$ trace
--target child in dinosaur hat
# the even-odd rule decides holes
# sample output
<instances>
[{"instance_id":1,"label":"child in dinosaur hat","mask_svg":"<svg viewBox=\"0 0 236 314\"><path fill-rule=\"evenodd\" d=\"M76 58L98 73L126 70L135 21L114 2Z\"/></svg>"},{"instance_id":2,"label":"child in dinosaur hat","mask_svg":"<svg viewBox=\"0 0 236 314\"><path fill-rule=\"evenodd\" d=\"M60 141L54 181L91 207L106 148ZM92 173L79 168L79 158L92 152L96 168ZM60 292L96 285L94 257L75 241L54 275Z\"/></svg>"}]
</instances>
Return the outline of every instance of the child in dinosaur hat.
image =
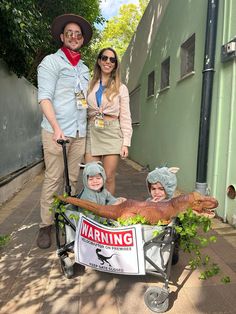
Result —
<instances>
[{"instance_id":1,"label":"child in dinosaur hat","mask_svg":"<svg viewBox=\"0 0 236 314\"><path fill-rule=\"evenodd\" d=\"M179 168L175 167L167 168L169 167L160 167L150 172L147 176L146 180L148 191L150 195L150 196L147 200L156 202L161 201L167 199L171 199L173 196L177 186L177 182L176 173L178 172Z\"/></svg>"},{"instance_id":2,"label":"child in dinosaur hat","mask_svg":"<svg viewBox=\"0 0 236 314\"><path fill-rule=\"evenodd\" d=\"M105 170L102 166L102 164L99 160L98 162L91 162L86 164L83 171L83 188L82 192L78 196L78 198L91 201L100 205L117 205L125 201L126 199L122 197L116 198L105 188L106 178ZM99 217L92 213L79 208L73 205L68 205L66 214L69 218L72 214L74 217L79 215L77 213L81 212L85 214L89 217L99 222L105 222L108 220L105 218ZM70 227L66 226L67 238L67 243L73 241L75 238L75 233ZM75 222L76 218L73 222Z\"/></svg>"},{"instance_id":3,"label":"child in dinosaur hat","mask_svg":"<svg viewBox=\"0 0 236 314\"><path fill-rule=\"evenodd\" d=\"M150 195L150 196L147 200L151 201L156 202L167 200L172 198L174 195L177 185L177 181L176 174L179 170L179 168L175 167L167 168L169 167L161 167L155 169L148 174L146 180L148 191ZM178 262L179 258L179 238L178 235L175 241L174 250L172 258L172 265L174 265Z\"/></svg>"},{"instance_id":4,"label":"child in dinosaur hat","mask_svg":"<svg viewBox=\"0 0 236 314\"><path fill-rule=\"evenodd\" d=\"M105 188L106 178L105 170L104 169L101 162L91 162L86 164L83 173L83 182L84 188L81 195L80 194L80 199L83 199L91 201L101 205L116 205L126 200L124 197L116 198Z\"/></svg>"}]
</instances>

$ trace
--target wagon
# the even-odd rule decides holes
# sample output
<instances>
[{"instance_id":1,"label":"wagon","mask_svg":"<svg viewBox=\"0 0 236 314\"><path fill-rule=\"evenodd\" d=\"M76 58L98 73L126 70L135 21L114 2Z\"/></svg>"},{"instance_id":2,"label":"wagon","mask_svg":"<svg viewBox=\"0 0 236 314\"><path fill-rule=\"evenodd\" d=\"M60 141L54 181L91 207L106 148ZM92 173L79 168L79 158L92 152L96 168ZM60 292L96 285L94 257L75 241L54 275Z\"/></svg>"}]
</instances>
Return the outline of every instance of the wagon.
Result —
<instances>
[{"instance_id":1,"label":"wagon","mask_svg":"<svg viewBox=\"0 0 236 314\"><path fill-rule=\"evenodd\" d=\"M73 212L68 206L68 204L60 201L58 207L55 211L55 218L57 253L59 259L62 272L68 278L73 278L74 274L74 267L76 262L81 267L90 267L98 271L106 272L125 275L143 275L150 274L155 276L162 280L163 284L162 288L158 286L149 287L144 294L144 301L148 308L154 312L161 313L167 311L169 304L169 281L172 265L178 263L178 243L179 239L175 227L177 223L177 219L173 219L168 225L157 226L143 225L119 226L116 222L108 221L106 225L100 223L76 210ZM63 148L65 165L66 191L70 195L69 181L65 149L66 141L59 141ZM73 261L70 257L72 251L74 255ZM64 209L60 210L62 204ZM77 220L75 216L79 216ZM70 239L73 234L72 241Z\"/></svg>"}]
</instances>

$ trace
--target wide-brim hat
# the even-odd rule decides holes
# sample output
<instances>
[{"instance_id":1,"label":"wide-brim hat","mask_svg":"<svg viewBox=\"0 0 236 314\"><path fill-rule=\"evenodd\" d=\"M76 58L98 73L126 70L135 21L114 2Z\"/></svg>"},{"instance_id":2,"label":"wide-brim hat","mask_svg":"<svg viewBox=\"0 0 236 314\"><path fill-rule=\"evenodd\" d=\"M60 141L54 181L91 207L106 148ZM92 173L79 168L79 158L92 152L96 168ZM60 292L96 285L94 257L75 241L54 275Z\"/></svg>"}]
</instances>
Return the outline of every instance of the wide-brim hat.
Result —
<instances>
[{"instance_id":1,"label":"wide-brim hat","mask_svg":"<svg viewBox=\"0 0 236 314\"><path fill-rule=\"evenodd\" d=\"M79 25L83 34L84 40L83 45L84 45L88 44L92 37L93 32L92 29L91 25L87 20L82 17L78 15L72 14L62 14L64 15L57 16L53 21L51 28L51 32L53 37L56 41L61 42L60 35L63 31L65 27L68 23L75 23Z\"/></svg>"}]
</instances>

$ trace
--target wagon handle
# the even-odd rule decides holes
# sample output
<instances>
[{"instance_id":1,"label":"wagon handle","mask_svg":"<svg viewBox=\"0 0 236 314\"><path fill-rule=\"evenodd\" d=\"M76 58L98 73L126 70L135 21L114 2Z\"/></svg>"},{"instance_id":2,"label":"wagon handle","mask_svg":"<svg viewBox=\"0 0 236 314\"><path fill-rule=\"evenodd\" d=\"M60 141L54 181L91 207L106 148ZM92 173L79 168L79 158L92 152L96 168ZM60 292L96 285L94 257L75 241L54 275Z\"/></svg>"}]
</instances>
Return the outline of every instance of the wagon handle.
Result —
<instances>
[{"instance_id":1,"label":"wagon handle","mask_svg":"<svg viewBox=\"0 0 236 314\"><path fill-rule=\"evenodd\" d=\"M66 150L66 144L70 142L68 139L64 140L62 139L58 139L57 142L59 144L62 146L63 154L64 166L65 182L65 191L68 196L71 196L71 188L69 180L68 166Z\"/></svg>"}]
</instances>

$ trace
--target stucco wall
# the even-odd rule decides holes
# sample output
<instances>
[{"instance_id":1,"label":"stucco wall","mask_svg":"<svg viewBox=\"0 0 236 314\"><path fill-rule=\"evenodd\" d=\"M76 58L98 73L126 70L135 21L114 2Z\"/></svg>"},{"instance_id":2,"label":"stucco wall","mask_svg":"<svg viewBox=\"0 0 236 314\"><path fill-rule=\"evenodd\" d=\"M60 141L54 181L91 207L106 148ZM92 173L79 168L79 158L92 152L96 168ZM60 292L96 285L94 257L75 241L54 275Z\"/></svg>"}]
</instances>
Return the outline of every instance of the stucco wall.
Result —
<instances>
[{"instance_id":1,"label":"stucco wall","mask_svg":"<svg viewBox=\"0 0 236 314\"><path fill-rule=\"evenodd\" d=\"M165 14L165 11L168 6L169 0L160 0L156 1L150 0L150 1L138 26L136 32L133 37L122 59L122 68L121 66L122 77L125 83L128 84L129 90L131 92L137 87L140 76L143 70L143 66L150 57L152 53L152 49L153 41L155 40L157 32L159 29L162 19Z\"/></svg>"},{"instance_id":2,"label":"stucco wall","mask_svg":"<svg viewBox=\"0 0 236 314\"><path fill-rule=\"evenodd\" d=\"M177 166L181 169L178 175L179 185L182 190L189 191L194 189L195 185L200 110L203 61L205 40L205 30L207 10L207 1L203 0L196 1L177 0L179 1L170 0L167 5L160 1L151 1L145 13L149 19L143 18L132 41L145 42L148 49L144 51L132 42L122 60L123 78L127 84L130 92L136 87L140 85L141 115L140 125L134 127L134 133L130 153L130 157L142 165L149 165L151 169L155 167L166 163L170 166ZM195 44L195 73L183 80L180 79L180 47L194 32L196 37ZM170 56L170 88L160 92L161 62ZM148 74L155 70L155 88L153 97L147 98L147 86ZM145 34L153 30L151 21L159 16L160 20L155 31L155 35L150 46L148 42L149 37ZM132 75L132 68L139 68L139 75ZM145 63L140 65L140 58L142 61L142 54L146 54ZM135 58L128 58L130 53L133 57L136 53L140 54ZM131 75L126 75L128 70Z\"/></svg>"},{"instance_id":3,"label":"stucco wall","mask_svg":"<svg viewBox=\"0 0 236 314\"><path fill-rule=\"evenodd\" d=\"M127 83L130 93L139 86L140 104L140 125L134 125L134 132L130 154L130 158L143 165L149 165L151 169L166 162L170 166L179 166L178 185L181 190L190 191L195 189L198 146L199 124L201 101L206 20L208 0L169 0L166 6L160 1L151 0L143 18L132 41L122 61L123 79ZM209 193L217 198L219 202L217 213L220 217L236 226L236 198L230 199L227 195L227 188L231 185L236 187L236 58L222 64L221 57L221 46L236 37L236 22L234 15L236 4L235 0L219 1L216 49L214 75L213 94L211 112L209 150L207 168L207 181ZM180 45L194 33L196 37L195 44L195 60L194 73L185 79L180 81ZM161 62L170 56L170 88L160 92ZM155 89L153 97L147 98L147 88L148 74L155 70ZM158 16L160 16L155 28L151 22ZM149 45L149 38L153 39Z\"/></svg>"},{"instance_id":4,"label":"stucco wall","mask_svg":"<svg viewBox=\"0 0 236 314\"><path fill-rule=\"evenodd\" d=\"M41 113L37 101L37 89L24 78L19 79L15 74L9 72L5 63L0 59L0 125L1 129L0 136L0 179L8 174L18 170L40 160L42 158L42 154L40 134Z\"/></svg>"},{"instance_id":5,"label":"stucco wall","mask_svg":"<svg viewBox=\"0 0 236 314\"><path fill-rule=\"evenodd\" d=\"M218 213L225 221L229 221L232 225L236 226L236 199L230 199L227 195L227 190L228 186L232 185L236 188L236 104L236 58L224 63L221 62L221 46L236 37L236 22L235 18L236 4L236 0L229 0L227 1L219 1L220 5L219 10L217 39L213 95L213 106L211 124L211 131L209 151L208 174L208 179L211 189L211 193L217 197L219 201Z\"/></svg>"}]
</instances>

